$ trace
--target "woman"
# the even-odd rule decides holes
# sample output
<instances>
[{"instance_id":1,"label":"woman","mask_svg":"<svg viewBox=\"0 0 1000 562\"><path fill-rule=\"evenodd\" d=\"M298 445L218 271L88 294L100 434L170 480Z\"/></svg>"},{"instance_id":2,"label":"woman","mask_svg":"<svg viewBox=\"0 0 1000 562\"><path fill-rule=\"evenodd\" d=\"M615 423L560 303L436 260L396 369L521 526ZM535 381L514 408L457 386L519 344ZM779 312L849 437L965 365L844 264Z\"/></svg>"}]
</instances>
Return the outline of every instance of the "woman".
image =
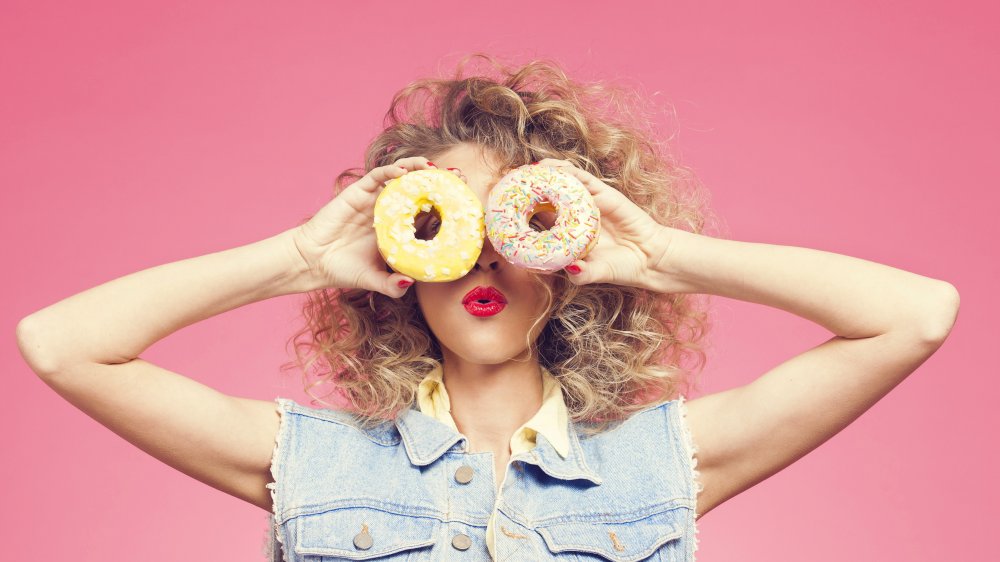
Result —
<instances>
[{"instance_id":1,"label":"woman","mask_svg":"<svg viewBox=\"0 0 1000 562\"><path fill-rule=\"evenodd\" d=\"M146 452L199 480L273 513L276 560L328 559L435 560L458 555L478 559L694 560L696 520L723 502L781 470L851 423L928 358L944 342L958 312L958 293L951 284L860 259L804 248L726 240L701 234L704 216L695 197L683 198L684 172L657 152L655 141L622 111L628 102L609 88L576 84L550 63L537 61L512 70L494 63L499 78L475 77L418 81L396 94L385 130L368 146L364 175L344 172L336 184L354 180L305 223L262 241L137 272L78 294L32 314L18 325L18 344L29 365L62 397ZM531 162L560 168L584 182L601 211L601 241L585 258L552 275L534 274L505 262L487 242L469 274L451 282L423 283L391 270L376 250L373 204L385 182L416 170L439 168L457 173L483 202L504 172ZM304 328L295 336L298 367L336 385L347 407L308 408L280 398L275 402L228 396L138 358L147 347L184 326L253 302L290 293L308 293ZM780 308L820 324L835 334L830 340L781 364L747 385L686 401L679 390L691 381L685 359L699 356L705 317L692 300L694 294L720 295ZM504 303L497 315L473 316L466 305L478 286ZM423 213L415 224L419 237L434 237L438 217ZM551 227L552 215L535 215L534 228Z\"/></svg>"}]
</instances>

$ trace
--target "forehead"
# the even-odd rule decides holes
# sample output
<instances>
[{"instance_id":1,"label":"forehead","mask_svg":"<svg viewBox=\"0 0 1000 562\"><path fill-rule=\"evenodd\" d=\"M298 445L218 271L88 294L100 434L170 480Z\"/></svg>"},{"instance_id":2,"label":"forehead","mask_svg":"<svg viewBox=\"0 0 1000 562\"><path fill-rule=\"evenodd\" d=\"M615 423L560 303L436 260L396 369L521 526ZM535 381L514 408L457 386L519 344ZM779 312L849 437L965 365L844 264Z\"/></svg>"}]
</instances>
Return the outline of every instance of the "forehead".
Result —
<instances>
[{"instance_id":1,"label":"forehead","mask_svg":"<svg viewBox=\"0 0 1000 562\"><path fill-rule=\"evenodd\" d=\"M441 169L452 167L459 168L464 175L467 183L472 190L485 203L492 188L508 170L500 170L501 164L493 152L478 145L467 143L461 143L438 155L433 158L435 165Z\"/></svg>"}]
</instances>

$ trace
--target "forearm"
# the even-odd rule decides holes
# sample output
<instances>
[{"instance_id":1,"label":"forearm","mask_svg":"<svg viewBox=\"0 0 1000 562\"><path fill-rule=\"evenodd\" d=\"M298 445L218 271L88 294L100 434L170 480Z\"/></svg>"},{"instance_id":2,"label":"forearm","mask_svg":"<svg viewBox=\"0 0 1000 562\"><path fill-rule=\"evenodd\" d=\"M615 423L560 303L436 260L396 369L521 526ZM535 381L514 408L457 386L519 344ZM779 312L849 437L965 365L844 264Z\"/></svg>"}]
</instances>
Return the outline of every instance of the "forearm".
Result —
<instances>
[{"instance_id":1,"label":"forearm","mask_svg":"<svg viewBox=\"0 0 1000 562\"><path fill-rule=\"evenodd\" d=\"M307 291L313 288L306 276L303 259L297 255L290 230L260 241L230 249L157 266L127 275L74 295L31 314L18 327L18 338L22 353L35 371L56 371L59 366L81 362L122 363L137 357L153 343L186 326L243 305L281 295Z\"/></svg>"},{"instance_id":2,"label":"forearm","mask_svg":"<svg viewBox=\"0 0 1000 562\"><path fill-rule=\"evenodd\" d=\"M661 277L660 284L669 282L681 292L708 293L779 308L819 324L839 336L852 339L874 336L894 330L911 330L928 339L943 338L953 323L958 304L957 291L946 282L854 257L808 248L728 240L680 231L672 243L669 262L657 264L652 275Z\"/></svg>"}]
</instances>

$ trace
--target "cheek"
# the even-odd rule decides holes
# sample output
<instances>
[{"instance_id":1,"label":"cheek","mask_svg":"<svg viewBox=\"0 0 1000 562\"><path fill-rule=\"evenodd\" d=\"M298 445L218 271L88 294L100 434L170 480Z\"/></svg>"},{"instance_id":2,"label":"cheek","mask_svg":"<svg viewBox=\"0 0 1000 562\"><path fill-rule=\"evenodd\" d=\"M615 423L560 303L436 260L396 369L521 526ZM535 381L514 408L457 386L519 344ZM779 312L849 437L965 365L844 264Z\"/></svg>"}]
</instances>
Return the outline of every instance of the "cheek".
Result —
<instances>
[{"instance_id":1,"label":"cheek","mask_svg":"<svg viewBox=\"0 0 1000 562\"><path fill-rule=\"evenodd\" d=\"M415 287L413 287L418 305L422 308L423 310L427 303L433 301L433 295L428 292L424 287L422 287L420 282L417 282Z\"/></svg>"},{"instance_id":2,"label":"cheek","mask_svg":"<svg viewBox=\"0 0 1000 562\"><path fill-rule=\"evenodd\" d=\"M547 296L551 291L553 303L556 298L554 282L545 278L545 285L548 285L549 293L535 281L527 277L522 284L530 296L536 314L541 314L545 310L549 297Z\"/></svg>"},{"instance_id":3,"label":"cheek","mask_svg":"<svg viewBox=\"0 0 1000 562\"><path fill-rule=\"evenodd\" d=\"M416 298L421 309L426 317L428 313L433 314L443 309L450 298L460 298L453 295L454 291L449 291L445 283L428 283L422 284L418 282L414 288L416 289Z\"/></svg>"}]
</instances>

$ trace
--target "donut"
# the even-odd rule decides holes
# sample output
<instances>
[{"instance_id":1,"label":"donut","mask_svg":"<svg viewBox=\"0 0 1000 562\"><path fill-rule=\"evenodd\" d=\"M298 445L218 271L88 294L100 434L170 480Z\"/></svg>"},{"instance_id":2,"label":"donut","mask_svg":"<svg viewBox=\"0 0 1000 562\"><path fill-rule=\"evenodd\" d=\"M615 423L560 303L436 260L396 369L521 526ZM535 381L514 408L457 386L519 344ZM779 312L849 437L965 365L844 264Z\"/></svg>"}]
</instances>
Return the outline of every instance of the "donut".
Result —
<instances>
[{"instance_id":1,"label":"donut","mask_svg":"<svg viewBox=\"0 0 1000 562\"><path fill-rule=\"evenodd\" d=\"M472 269L481 252L485 234L483 206L476 194L460 178L450 171L434 169L424 169L409 172L388 182L375 201L373 225L375 229L378 250L388 265L395 271L424 282L444 282L460 278ZM436 235L430 240L417 239L414 224L415 217L421 212L431 212L433 208L440 217L441 225Z\"/></svg>"},{"instance_id":2,"label":"donut","mask_svg":"<svg viewBox=\"0 0 1000 562\"><path fill-rule=\"evenodd\" d=\"M497 252L513 265L527 269L542 272L557 271L587 255L599 239L600 213L592 196L580 180L554 166L534 164L521 166L506 174L491 191L486 208L487 236ZM552 211L556 213L555 223L549 230L535 231L528 225L532 216L542 211Z\"/></svg>"}]
</instances>

